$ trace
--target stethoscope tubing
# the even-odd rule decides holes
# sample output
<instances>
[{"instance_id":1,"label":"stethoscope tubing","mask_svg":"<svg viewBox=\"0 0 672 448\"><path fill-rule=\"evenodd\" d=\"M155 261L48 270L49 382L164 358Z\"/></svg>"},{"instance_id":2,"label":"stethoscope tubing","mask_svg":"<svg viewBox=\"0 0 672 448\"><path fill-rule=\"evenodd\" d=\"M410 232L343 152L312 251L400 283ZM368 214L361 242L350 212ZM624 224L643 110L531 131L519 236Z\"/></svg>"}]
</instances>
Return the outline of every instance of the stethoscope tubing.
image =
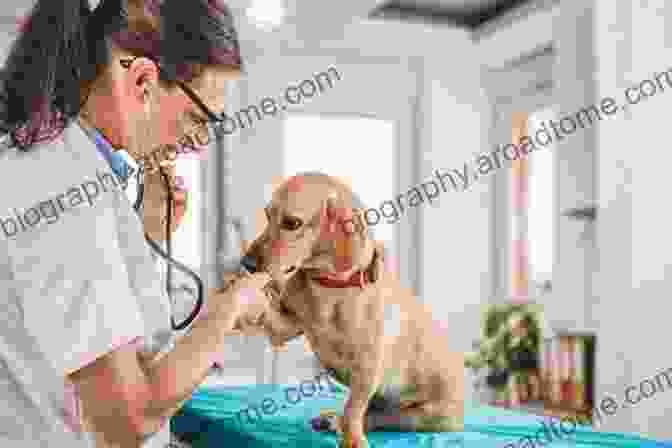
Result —
<instances>
[{"instance_id":1,"label":"stethoscope tubing","mask_svg":"<svg viewBox=\"0 0 672 448\"><path fill-rule=\"evenodd\" d=\"M152 239L145 232L145 239L154 252L162 258L167 263L166 278L166 291L173 307L175 303L172 293L172 268L174 267L190 277L196 282L197 288L197 302L189 316L181 324L177 325L171 312L171 326L174 331L180 331L185 329L190 326L199 314L204 304L204 287L202 279L192 270L172 257L172 243L171 239L172 223L172 216L174 205L174 198L167 175L160 167L160 173L162 177L168 193L167 201L166 236L166 251L163 250L157 242ZM138 173L138 194L133 207L138 213L144 199L144 182L140 181L144 175L144 167L141 167Z\"/></svg>"},{"instance_id":2,"label":"stethoscope tubing","mask_svg":"<svg viewBox=\"0 0 672 448\"><path fill-rule=\"evenodd\" d=\"M168 177L160 164L159 169L168 193L167 202L166 237L166 251L164 251L157 242L151 239L147 233L145 233L145 238L147 242L157 255L158 255L167 263L166 274L166 287L167 293L173 307L175 302L172 293L172 268L174 267L189 276L196 282L197 288L197 301L195 307L187 318L181 324L177 325L171 312L171 326L174 331L180 331L190 326L199 314L204 304L204 285L202 279L192 270L172 257L172 247L171 234L172 229L171 220L175 201ZM138 173L138 194L133 208L138 212L144 199L144 183L140 180L144 178L144 167L142 164ZM216 128L214 132L218 147L222 144L224 134ZM247 272L242 265L235 268L241 272Z\"/></svg>"},{"instance_id":3,"label":"stethoscope tubing","mask_svg":"<svg viewBox=\"0 0 672 448\"><path fill-rule=\"evenodd\" d=\"M175 201L168 177L161 166L159 164L159 170L168 193L167 202L166 237L167 245L165 252L156 241L152 240L145 231L145 239L155 253L163 259L167 263L166 272L166 292L174 310L175 307L175 301L173 297L172 278L172 268L174 267L191 277L196 282L197 288L197 301L195 307L185 321L176 325L172 311L171 309L171 326L174 331L183 330L193 323L200 312L204 304L204 289L203 282L199 276L189 268L172 257L171 224L171 220ZM136 175L138 189L133 208L138 215L144 200L144 177L145 165L143 161L139 161L139 168ZM99 141L91 128L80 121L79 123L82 130L94 140L99 151L109 160L104 151L101 151ZM101 134L101 130L96 130Z\"/></svg>"}]
</instances>

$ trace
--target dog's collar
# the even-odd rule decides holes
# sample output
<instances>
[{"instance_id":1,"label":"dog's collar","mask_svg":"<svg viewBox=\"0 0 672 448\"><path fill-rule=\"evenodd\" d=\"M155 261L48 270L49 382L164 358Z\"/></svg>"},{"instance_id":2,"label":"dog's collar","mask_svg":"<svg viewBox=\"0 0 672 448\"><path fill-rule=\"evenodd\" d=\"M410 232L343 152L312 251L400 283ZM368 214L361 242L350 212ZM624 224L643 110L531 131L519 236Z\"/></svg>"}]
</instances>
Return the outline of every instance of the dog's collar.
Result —
<instances>
[{"instance_id":1,"label":"dog's collar","mask_svg":"<svg viewBox=\"0 0 672 448\"><path fill-rule=\"evenodd\" d=\"M331 277L313 277L312 280L313 280L322 286L328 288L338 288L359 287L363 289L365 285L371 282L368 272L362 271L356 271L346 279L338 279Z\"/></svg>"},{"instance_id":2,"label":"dog's collar","mask_svg":"<svg viewBox=\"0 0 672 448\"><path fill-rule=\"evenodd\" d=\"M380 255L377 250L374 250L372 258L369 264L369 267L364 270L358 270L352 273L348 278L344 279L335 278L328 275L309 277L314 281L323 287L330 288L341 288L358 287L362 289L368 284L378 280L376 276L372 272L372 268L377 261Z\"/></svg>"}]
</instances>

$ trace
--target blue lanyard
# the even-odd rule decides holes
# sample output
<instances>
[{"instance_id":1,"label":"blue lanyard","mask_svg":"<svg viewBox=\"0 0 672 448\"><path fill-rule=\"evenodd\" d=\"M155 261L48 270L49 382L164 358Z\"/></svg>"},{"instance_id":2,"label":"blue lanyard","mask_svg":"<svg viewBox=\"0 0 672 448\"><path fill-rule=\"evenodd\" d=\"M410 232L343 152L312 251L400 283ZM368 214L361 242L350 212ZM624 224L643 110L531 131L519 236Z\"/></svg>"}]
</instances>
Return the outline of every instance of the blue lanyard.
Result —
<instances>
[{"instance_id":1,"label":"blue lanyard","mask_svg":"<svg viewBox=\"0 0 672 448\"><path fill-rule=\"evenodd\" d=\"M108 162L111 168L116 175L124 179L128 178L130 169L130 165L126 161L124 157L119 153L114 151L108 140L96 129L92 129L96 145L98 150Z\"/></svg>"}]
</instances>

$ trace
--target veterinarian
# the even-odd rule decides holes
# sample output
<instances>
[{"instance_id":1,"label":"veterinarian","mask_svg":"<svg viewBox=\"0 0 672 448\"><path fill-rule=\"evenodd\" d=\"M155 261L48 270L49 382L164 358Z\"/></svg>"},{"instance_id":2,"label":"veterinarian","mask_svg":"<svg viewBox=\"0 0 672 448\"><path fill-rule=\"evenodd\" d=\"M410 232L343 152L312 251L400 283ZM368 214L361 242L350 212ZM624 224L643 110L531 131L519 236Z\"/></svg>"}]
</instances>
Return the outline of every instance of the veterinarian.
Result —
<instances>
[{"instance_id":1,"label":"veterinarian","mask_svg":"<svg viewBox=\"0 0 672 448\"><path fill-rule=\"evenodd\" d=\"M230 10L214 0L103 0L96 6L85 0L38 0L14 43L2 72L1 120L5 137L0 153L0 208L3 216L21 216L21 211L66 191L58 222L40 222L10 239L0 238L0 318L0 447L167 447L170 418L204 379L227 334L243 321L255 322L267 301L262 289L270 279L265 273L233 277L224 289L210 290L206 302L186 335L178 339L172 336L170 304L157 266L145 238L168 242L179 214L180 192L175 192L174 165L176 141L198 141L211 134L224 103L224 83L239 76L243 66ZM90 207L77 207L70 187L96 180L96 173L113 171L122 179L139 165L145 209L132 207L134 202L122 188L106 188ZM75 409L67 402L67 388L75 391Z\"/></svg>"}]
</instances>

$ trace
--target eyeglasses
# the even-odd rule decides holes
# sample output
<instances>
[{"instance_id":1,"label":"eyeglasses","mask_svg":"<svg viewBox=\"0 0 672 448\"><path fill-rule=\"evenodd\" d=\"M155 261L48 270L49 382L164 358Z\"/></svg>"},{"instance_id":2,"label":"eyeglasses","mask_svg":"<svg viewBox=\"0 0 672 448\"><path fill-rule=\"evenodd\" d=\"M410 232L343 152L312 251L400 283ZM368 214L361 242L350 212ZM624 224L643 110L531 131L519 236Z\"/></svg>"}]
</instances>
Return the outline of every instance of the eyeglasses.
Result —
<instances>
[{"instance_id":1,"label":"eyeglasses","mask_svg":"<svg viewBox=\"0 0 672 448\"><path fill-rule=\"evenodd\" d=\"M151 58L148 58L156 64L159 70L160 75L167 79L174 81L180 88L199 108L206 116L208 120L202 120L196 123L196 130L192 136L186 135L179 140L178 144L190 147L194 146L192 139L198 144L204 146L208 144L210 140L209 124L211 124L216 128L220 127L224 120L209 108L193 90L182 81L176 80L169 76L159 63ZM139 56L126 59L121 59L120 63L123 68L129 69L132 64Z\"/></svg>"}]
</instances>

